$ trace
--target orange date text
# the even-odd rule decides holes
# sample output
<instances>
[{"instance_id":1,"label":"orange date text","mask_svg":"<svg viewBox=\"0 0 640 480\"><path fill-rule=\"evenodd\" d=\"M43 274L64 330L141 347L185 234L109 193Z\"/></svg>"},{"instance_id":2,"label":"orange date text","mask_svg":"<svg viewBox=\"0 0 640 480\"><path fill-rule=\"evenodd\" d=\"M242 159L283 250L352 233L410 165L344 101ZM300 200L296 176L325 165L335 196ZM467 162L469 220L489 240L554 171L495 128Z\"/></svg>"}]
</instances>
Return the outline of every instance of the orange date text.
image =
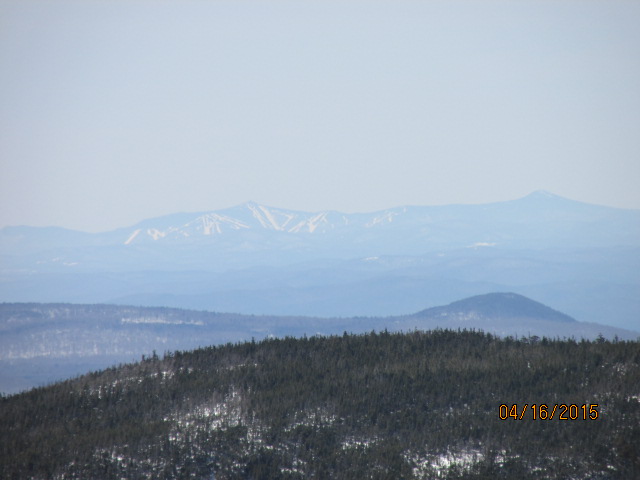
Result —
<instances>
[{"instance_id":1,"label":"orange date text","mask_svg":"<svg viewBox=\"0 0 640 480\"><path fill-rule=\"evenodd\" d=\"M528 404L501 404L499 407L499 419L504 420L551 420L555 419L560 420L595 420L599 418L598 404L584 404L580 405L574 404Z\"/></svg>"}]
</instances>

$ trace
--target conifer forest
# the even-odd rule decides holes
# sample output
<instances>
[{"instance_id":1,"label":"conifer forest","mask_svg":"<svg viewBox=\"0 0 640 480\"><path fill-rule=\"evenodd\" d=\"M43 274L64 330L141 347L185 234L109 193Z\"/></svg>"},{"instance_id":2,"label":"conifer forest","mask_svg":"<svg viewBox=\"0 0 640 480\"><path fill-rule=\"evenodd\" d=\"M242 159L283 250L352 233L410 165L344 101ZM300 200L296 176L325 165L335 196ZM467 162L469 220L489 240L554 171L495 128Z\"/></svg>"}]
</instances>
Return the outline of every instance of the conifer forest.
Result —
<instances>
[{"instance_id":1,"label":"conifer forest","mask_svg":"<svg viewBox=\"0 0 640 480\"><path fill-rule=\"evenodd\" d=\"M308 479L588 479L640 479L640 344L632 341L583 341L540 338L500 338L477 331L434 330L429 332L348 334L326 337L281 338L211 347L188 352L164 352L145 357L138 363L122 365L0 399L0 477L4 479Z\"/></svg>"}]
</instances>

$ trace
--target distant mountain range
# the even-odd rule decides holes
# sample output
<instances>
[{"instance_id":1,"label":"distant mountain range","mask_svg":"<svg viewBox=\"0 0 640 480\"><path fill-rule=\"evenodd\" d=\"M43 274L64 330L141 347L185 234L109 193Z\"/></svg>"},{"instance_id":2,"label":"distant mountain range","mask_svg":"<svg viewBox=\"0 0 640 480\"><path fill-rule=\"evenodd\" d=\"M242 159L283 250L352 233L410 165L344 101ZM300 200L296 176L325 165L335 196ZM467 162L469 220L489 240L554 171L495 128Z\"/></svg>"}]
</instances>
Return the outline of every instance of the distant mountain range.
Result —
<instances>
[{"instance_id":1,"label":"distant mountain range","mask_svg":"<svg viewBox=\"0 0 640 480\"><path fill-rule=\"evenodd\" d=\"M638 246L640 242L640 211L591 205L566 199L542 190L518 200L481 205L405 206L376 212L349 214L332 211L306 212L269 207L252 202L219 211L174 214L142 221L135 225L108 232L92 234L53 227L6 227L0 230L0 250L3 255L18 261L17 265L38 270L100 268L109 270L130 269L132 259L137 262L136 267L184 269L185 264L218 270L239 264L252 266L258 264L276 265L327 257L344 259L372 255L418 255L435 251L485 247L516 248L556 248L568 246L578 248L621 246ZM155 254L170 250L178 258L164 258ZM196 251L204 255L196 259L188 256ZM268 251L268 258L258 257ZM118 259L115 264L104 261Z\"/></svg>"},{"instance_id":2,"label":"distant mountain range","mask_svg":"<svg viewBox=\"0 0 640 480\"><path fill-rule=\"evenodd\" d=\"M640 332L576 321L570 317L540 303L513 293L494 293L461 300L445 306L431 308L409 315L386 317L362 317L322 318L318 317L250 315L183 310L170 308L105 305L39 304L0 304L0 392L10 393L119 363L138 360L141 355L178 350L187 350L203 346L265 338L271 336L336 335L345 332L360 333L385 330L396 331L430 330L438 328L455 329L478 329L501 336L595 339L599 336L610 339L635 340L640 337Z\"/></svg>"},{"instance_id":3,"label":"distant mountain range","mask_svg":"<svg viewBox=\"0 0 640 480\"><path fill-rule=\"evenodd\" d=\"M372 213L306 212L270 207L252 202L219 211L174 214L143 221L135 225L108 232L91 234L52 227L7 227L0 230L0 302L57 302L134 304L259 314L325 316L371 316L400 315L429 306L446 304L461 298L498 291L510 291L553 304L577 319L634 329L640 326L640 212L581 203L539 191L517 200L480 205L405 206Z\"/></svg>"}]
</instances>

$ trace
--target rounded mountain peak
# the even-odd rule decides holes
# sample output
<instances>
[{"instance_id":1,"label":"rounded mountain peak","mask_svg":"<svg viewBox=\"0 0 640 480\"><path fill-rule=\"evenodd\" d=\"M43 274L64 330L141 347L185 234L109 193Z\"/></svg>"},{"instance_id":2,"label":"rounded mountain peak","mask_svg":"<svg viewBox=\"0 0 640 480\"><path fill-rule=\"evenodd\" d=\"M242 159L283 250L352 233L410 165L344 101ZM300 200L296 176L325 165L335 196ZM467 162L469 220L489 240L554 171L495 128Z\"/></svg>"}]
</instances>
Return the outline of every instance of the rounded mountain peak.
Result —
<instances>
[{"instance_id":1,"label":"rounded mountain peak","mask_svg":"<svg viewBox=\"0 0 640 480\"><path fill-rule=\"evenodd\" d=\"M512 292L499 292L475 296L454 302L446 306L432 308L422 311L417 315L438 316L464 316L473 315L486 318L503 319L529 318L561 322L571 322L576 321L572 317L526 297Z\"/></svg>"}]
</instances>

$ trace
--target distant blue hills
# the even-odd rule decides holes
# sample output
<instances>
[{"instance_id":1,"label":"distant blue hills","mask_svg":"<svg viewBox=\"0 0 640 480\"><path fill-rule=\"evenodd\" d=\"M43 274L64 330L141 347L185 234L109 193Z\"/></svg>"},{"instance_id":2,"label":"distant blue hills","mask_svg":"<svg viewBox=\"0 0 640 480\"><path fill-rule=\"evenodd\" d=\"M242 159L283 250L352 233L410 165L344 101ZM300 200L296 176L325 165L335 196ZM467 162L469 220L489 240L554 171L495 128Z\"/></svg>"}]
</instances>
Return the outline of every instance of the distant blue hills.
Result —
<instances>
[{"instance_id":1,"label":"distant blue hills","mask_svg":"<svg viewBox=\"0 0 640 480\"><path fill-rule=\"evenodd\" d=\"M174 214L146 220L131 226L101 233L85 233L54 227L7 227L0 230L0 302L28 302L113 303L260 314L328 316L373 316L402 315L476 295L507 291L534 298L559 309L578 320L634 329L640 327L640 211L586 204L541 191L516 200L479 205L404 206L371 213L307 212L271 207L252 202L223 210Z\"/></svg>"},{"instance_id":2,"label":"distant blue hills","mask_svg":"<svg viewBox=\"0 0 640 480\"><path fill-rule=\"evenodd\" d=\"M496 292L475 296L407 315L364 317L340 317L253 315L199 311L160 307L44 303L0 303L0 392L12 393L124 362L139 360L142 355L194 348L275 336L340 335L344 332L357 333L376 331L404 331L442 329L469 329L480 330L500 336L510 336L538 341L543 338L605 339L634 340L640 339L640 332L603 325L576 321L567 315L538 302L513 292Z\"/></svg>"},{"instance_id":3,"label":"distant blue hills","mask_svg":"<svg viewBox=\"0 0 640 480\"><path fill-rule=\"evenodd\" d=\"M526 320L540 320L556 322L576 322L574 318L540 303L518 294L508 292L506 293L493 293L475 296L457 301L445 306L434 307L418 312L414 316L420 318L429 318L441 320L473 321L496 320L508 320L512 322Z\"/></svg>"}]
</instances>

